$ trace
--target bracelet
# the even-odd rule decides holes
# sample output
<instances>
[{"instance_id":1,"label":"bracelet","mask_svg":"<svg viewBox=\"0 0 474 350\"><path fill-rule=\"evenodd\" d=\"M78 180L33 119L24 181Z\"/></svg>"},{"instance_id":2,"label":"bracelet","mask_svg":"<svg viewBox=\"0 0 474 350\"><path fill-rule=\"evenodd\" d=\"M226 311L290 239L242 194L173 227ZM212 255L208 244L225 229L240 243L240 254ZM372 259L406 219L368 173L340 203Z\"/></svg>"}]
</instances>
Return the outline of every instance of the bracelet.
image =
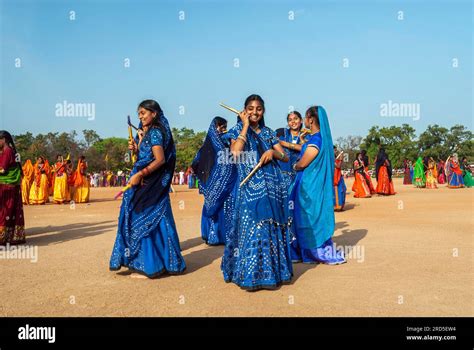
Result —
<instances>
[{"instance_id":1,"label":"bracelet","mask_svg":"<svg viewBox=\"0 0 474 350\"><path fill-rule=\"evenodd\" d=\"M285 157L285 153L284 152L280 152L280 157L282 161Z\"/></svg>"},{"instance_id":2,"label":"bracelet","mask_svg":"<svg viewBox=\"0 0 474 350\"><path fill-rule=\"evenodd\" d=\"M290 149L293 150L295 149L293 148L295 148L293 143L290 143Z\"/></svg>"},{"instance_id":3,"label":"bracelet","mask_svg":"<svg viewBox=\"0 0 474 350\"><path fill-rule=\"evenodd\" d=\"M247 142L247 140L245 136L239 134L237 138L241 140L245 143Z\"/></svg>"}]
</instances>

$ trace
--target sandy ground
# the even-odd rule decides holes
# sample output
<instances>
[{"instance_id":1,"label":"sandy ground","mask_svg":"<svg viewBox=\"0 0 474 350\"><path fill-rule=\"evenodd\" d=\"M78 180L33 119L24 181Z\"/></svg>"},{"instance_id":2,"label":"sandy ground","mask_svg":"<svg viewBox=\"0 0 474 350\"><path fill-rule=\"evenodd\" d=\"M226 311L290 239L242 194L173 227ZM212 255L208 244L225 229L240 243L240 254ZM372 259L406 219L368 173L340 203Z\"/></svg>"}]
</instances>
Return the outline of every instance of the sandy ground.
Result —
<instances>
[{"instance_id":1,"label":"sandy ground","mask_svg":"<svg viewBox=\"0 0 474 350\"><path fill-rule=\"evenodd\" d=\"M170 195L187 269L185 275L165 277L153 280L134 278L123 269L118 273L108 271L108 263L115 237L120 203L111 199L118 192L116 188L91 189L91 203L76 205L75 209L67 205L26 206L25 211L27 230L27 245L38 246L38 260L1 259L0 264L2 283L0 294L0 315L7 316L473 316L473 189L452 190L442 186L437 190L418 189L400 184L402 179L395 179L396 196L357 199L348 193L346 211L336 214L337 229L334 239L337 244L345 246L350 254L348 263L338 266L296 264L293 282L274 291L245 292L233 284L225 284L220 269L223 247L207 247L200 238L200 214L203 200L197 191L178 186L176 194ZM346 183L349 189L353 183L350 178Z\"/></svg>"}]
</instances>

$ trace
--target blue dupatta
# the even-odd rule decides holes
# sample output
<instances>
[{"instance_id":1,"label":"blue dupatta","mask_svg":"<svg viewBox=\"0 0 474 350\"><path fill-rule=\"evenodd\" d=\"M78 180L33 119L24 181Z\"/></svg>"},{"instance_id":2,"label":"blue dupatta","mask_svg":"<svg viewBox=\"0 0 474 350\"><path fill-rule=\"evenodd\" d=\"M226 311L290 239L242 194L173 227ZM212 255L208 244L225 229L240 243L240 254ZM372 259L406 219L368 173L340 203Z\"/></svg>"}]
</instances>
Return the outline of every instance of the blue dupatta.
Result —
<instances>
[{"instance_id":1,"label":"blue dupatta","mask_svg":"<svg viewBox=\"0 0 474 350\"><path fill-rule=\"evenodd\" d=\"M332 138L329 124L326 112L323 107L318 106L318 112L320 127L320 134L322 140L318 155L304 170L298 173L295 181L290 190L291 198L294 202L294 209L295 233L299 246L304 249L314 249L322 246L334 234L335 226L335 220L333 204L333 193L334 167L335 161ZM302 149L300 156L302 156L307 148L315 138L314 134Z\"/></svg>"},{"instance_id":2,"label":"blue dupatta","mask_svg":"<svg viewBox=\"0 0 474 350\"><path fill-rule=\"evenodd\" d=\"M199 180L199 190L204 196L204 200L203 215L210 217L216 214L218 210L222 207L223 203L233 189L237 175L236 165L229 162L225 162L225 155L231 153L227 151L229 147L223 137L217 131L214 118L210 126L204 143L197 153L192 163L192 167Z\"/></svg>"}]
</instances>

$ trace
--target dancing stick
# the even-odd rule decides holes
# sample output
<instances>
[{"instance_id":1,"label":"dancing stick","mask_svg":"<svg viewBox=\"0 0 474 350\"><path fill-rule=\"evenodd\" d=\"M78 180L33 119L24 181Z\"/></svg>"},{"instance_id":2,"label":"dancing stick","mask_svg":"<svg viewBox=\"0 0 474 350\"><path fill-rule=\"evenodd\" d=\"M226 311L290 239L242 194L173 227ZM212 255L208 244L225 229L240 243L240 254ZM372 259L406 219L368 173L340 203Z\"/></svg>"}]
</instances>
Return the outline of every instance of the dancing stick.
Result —
<instances>
[{"instance_id":1,"label":"dancing stick","mask_svg":"<svg viewBox=\"0 0 474 350\"><path fill-rule=\"evenodd\" d=\"M127 121L129 126L130 127L134 128L136 131L140 130L132 124L131 121L129 114L127 117Z\"/></svg>"},{"instance_id":2,"label":"dancing stick","mask_svg":"<svg viewBox=\"0 0 474 350\"><path fill-rule=\"evenodd\" d=\"M230 111L238 115L241 113L237 110L231 107L226 105L221 102L220 105L222 107L229 110Z\"/></svg>"},{"instance_id":3,"label":"dancing stick","mask_svg":"<svg viewBox=\"0 0 474 350\"><path fill-rule=\"evenodd\" d=\"M130 118L129 114L127 117L128 130L129 136L129 141L134 141L133 135L132 128L138 131L139 129L132 124ZM114 197L115 200L119 198L123 193L132 187L130 183L128 183L121 191L117 193ZM137 157L132 151L132 162L135 163L137 159Z\"/></svg>"},{"instance_id":4,"label":"dancing stick","mask_svg":"<svg viewBox=\"0 0 474 350\"><path fill-rule=\"evenodd\" d=\"M338 158L345 152L343 151L342 150L336 158L336 159L340 159Z\"/></svg>"},{"instance_id":5,"label":"dancing stick","mask_svg":"<svg viewBox=\"0 0 474 350\"><path fill-rule=\"evenodd\" d=\"M132 129L132 127L138 130L137 128L132 125L130 120L130 116L128 114L127 119L128 127L129 137L129 141L134 142L133 134ZM132 160L132 162L135 163L137 159L137 156L132 152L132 156L131 154Z\"/></svg>"},{"instance_id":6,"label":"dancing stick","mask_svg":"<svg viewBox=\"0 0 474 350\"><path fill-rule=\"evenodd\" d=\"M259 162L244 180L240 183L239 187L242 187L258 170L263 164L262 162ZM229 106L228 106L221 102L220 105L222 107L238 115L240 115L240 112L237 110Z\"/></svg>"},{"instance_id":7,"label":"dancing stick","mask_svg":"<svg viewBox=\"0 0 474 350\"><path fill-rule=\"evenodd\" d=\"M445 162L443 170L446 177L448 176L446 171L446 167L449 166L448 161L451 157L451 154L446 160L446 162Z\"/></svg>"},{"instance_id":8,"label":"dancing stick","mask_svg":"<svg viewBox=\"0 0 474 350\"><path fill-rule=\"evenodd\" d=\"M123 193L132 187L130 184L128 184L119 192L118 192L114 198L114 200L118 199L122 194L123 196Z\"/></svg>"},{"instance_id":9,"label":"dancing stick","mask_svg":"<svg viewBox=\"0 0 474 350\"><path fill-rule=\"evenodd\" d=\"M260 161L249 174L240 184L239 187L242 187L258 170L258 169L264 164Z\"/></svg>"}]
</instances>

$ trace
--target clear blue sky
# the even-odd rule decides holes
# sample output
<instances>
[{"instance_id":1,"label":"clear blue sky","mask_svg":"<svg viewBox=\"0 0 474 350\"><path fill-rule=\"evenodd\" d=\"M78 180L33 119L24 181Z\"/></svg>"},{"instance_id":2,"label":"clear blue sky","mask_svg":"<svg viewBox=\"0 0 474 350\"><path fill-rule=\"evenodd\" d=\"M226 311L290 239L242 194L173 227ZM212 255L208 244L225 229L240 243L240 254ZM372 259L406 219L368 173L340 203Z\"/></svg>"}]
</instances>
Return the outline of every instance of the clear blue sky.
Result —
<instances>
[{"instance_id":1,"label":"clear blue sky","mask_svg":"<svg viewBox=\"0 0 474 350\"><path fill-rule=\"evenodd\" d=\"M370 126L411 124L419 133L429 124L437 123L446 126L461 123L472 129L473 94L472 85L472 1L366 1L84 1L45 1L1 0L1 108L0 127L13 133L63 131L94 129L103 137L127 136L126 115L136 118L136 106L144 98L154 98L160 103L172 126L206 130L213 116L220 115L234 122L235 116L218 106L220 101L240 109L249 93L258 93L266 100L266 124L275 129L286 124L286 114L290 105L302 112L312 104L326 106L334 138L349 135L365 135ZM410 118L385 118L380 116L380 104L390 101L401 103L419 103L422 117L417 122ZM65 100L74 103L94 103L96 107L95 121L84 118L57 118L54 107ZM15 68L15 58L21 58L21 68ZM124 58L130 58L130 68L124 68ZM349 68L343 68L343 58L349 58ZM459 68L452 68L453 57L458 59ZM179 11L185 11L185 21L179 20ZM234 68L234 58L240 59L240 68ZM288 19L289 11L295 11L294 21ZM69 11L75 11L76 19L71 22ZM185 115L179 115L179 106L185 106ZM403 11L404 20L398 21L398 11Z\"/></svg>"}]
</instances>

